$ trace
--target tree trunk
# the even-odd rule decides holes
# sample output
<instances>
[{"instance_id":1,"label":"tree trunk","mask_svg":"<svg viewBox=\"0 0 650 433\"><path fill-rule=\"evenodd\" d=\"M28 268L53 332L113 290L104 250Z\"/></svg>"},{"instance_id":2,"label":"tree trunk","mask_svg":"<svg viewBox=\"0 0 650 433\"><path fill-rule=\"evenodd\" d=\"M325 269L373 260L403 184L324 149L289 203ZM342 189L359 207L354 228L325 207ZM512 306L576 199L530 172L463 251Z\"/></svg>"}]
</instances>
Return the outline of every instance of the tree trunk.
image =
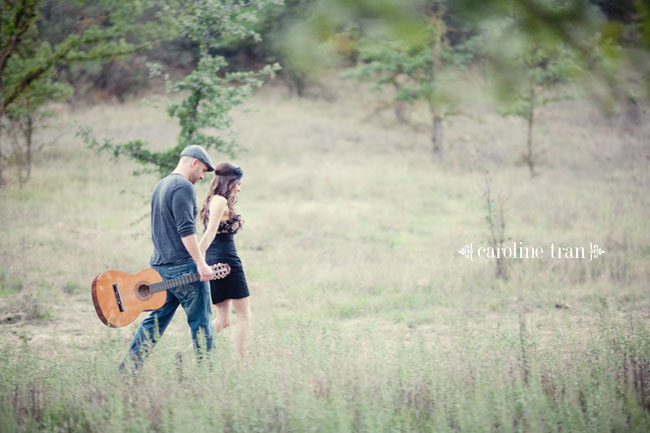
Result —
<instances>
[{"instance_id":1,"label":"tree trunk","mask_svg":"<svg viewBox=\"0 0 650 433\"><path fill-rule=\"evenodd\" d=\"M405 114L405 103L402 101L396 101L395 103L395 107L394 112L397 119L400 124L404 125L408 124L408 121Z\"/></svg>"},{"instance_id":2,"label":"tree trunk","mask_svg":"<svg viewBox=\"0 0 650 433\"><path fill-rule=\"evenodd\" d=\"M498 240L498 247L502 247L505 240L505 224L503 212L503 198L499 196L498 200L499 204L499 227ZM507 281L508 278L508 274L506 258L502 256L497 259L497 277Z\"/></svg>"},{"instance_id":3,"label":"tree trunk","mask_svg":"<svg viewBox=\"0 0 650 433\"><path fill-rule=\"evenodd\" d=\"M400 100L395 100L394 107L394 112L396 117L400 124L408 124L408 120L405 114L405 102ZM392 83L395 89L396 96L397 94L398 96L401 89L401 86L397 80L397 77L393 77Z\"/></svg>"},{"instance_id":4,"label":"tree trunk","mask_svg":"<svg viewBox=\"0 0 650 433\"><path fill-rule=\"evenodd\" d=\"M507 280L508 278L506 258L500 257L496 259L496 277L503 280Z\"/></svg>"},{"instance_id":5,"label":"tree trunk","mask_svg":"<svg viewBox=\"0 0 650 433\"><path fill-rule=\"evenodd\" d=\"M443 117L434 113L433 117L432 134L431 138L433 145L433 151L434 155L440 157L442 153L443 145Z\"/></svg>"},{"instance_id":6,"label":"tree trunk","mask_svg":"<svg viewBox=\"0 0 650 433\"><path fill-rule=\"evenodd\" d=\"M535 97L535 88L533 84L530 91L530 105L528 117L528 125L527 148L527 154L526 152L525 160L528 166L531 178L536 175L535 170L535 159L533 153L533 137L534 119Z\"/></svg>"},{"instance_id":7,"label":"tree trunk","mask_svg":"<svg viewBox=\"0 0 650 433\"><path fill-rule=\"evenodd\" d=\"M25 176L24 180L25 182L29 179L31 174L32 160L32 141L34 126L33 121L33 117L30 116L28 120L28 129L27 144L26 142L27 148L27 156L26 161L27 167Z\"/></svg>"},{"instance_id":8,"label":"tree trunk","mask_svg":"<svg viewBox=\"0 0 650 433\"><path fill-rule=\"evenodd\" d=\"M0 188L4 187L3 169L2 146L2 131L3 127L4 107L4 100L2 96L2 93L4 82L2 75L2 70L0 70Z\"/></svg>"},{"instance_id":9,"label":"tree trunk","mask_svg":"<svg viewBox=\"0 0 650 433\"><path fill-rule=\"evenodd\" d=\"M0 111L0 188L4 187L3 168L2 145L2 129L3 123L2 125L3 119L3 113L4 112Z\"/></svg>"},{"instance_id":10,"label":"tree trunk","mask_svg":"<svg viewBox=\"0 0 650 433\"><path fill-rule=\"evenodd\" d=\"M296 95L301 98L305 96L306 88L306 82L300 73L291 69L287 69L285 74L282 75L284 83L286 84L289 91L290 96Z\"/></svg>"},{"instance_id":11,"label":"tree trunk","mask_svg":"<svg viewBox=\"0 0 650 433\"><path fill-rule=\"evenodd\" d=\"M430 85L429 100L430 111L432 116L432 135L431 139L433 144L433 152L435 156L439 158L442 156L443 144L443 135L442 122L443 118L439 113L440 108L434 106L434 84L437 74L440 69L442 44L445 32L444 23L442 18L444 14L444 10L439 10L434 19L434 24L436 28L436 33L432 54L431 79Z\"/></svg>"},{"instance_id":12,"label":"tree trunk","mask_svg":"<svg viewBox=\"0 0 650 433\"><path fill-rule=\"evenodd\" d=\"M33 114L28 111L23 131L23 135L25 140L25 153L24 157L21 157L21 162L23 173L21 173L19 178L21 188L27 182L31 174L32 158L32 140L34 128L34 119Z\"/></svg>"}]
</instances>

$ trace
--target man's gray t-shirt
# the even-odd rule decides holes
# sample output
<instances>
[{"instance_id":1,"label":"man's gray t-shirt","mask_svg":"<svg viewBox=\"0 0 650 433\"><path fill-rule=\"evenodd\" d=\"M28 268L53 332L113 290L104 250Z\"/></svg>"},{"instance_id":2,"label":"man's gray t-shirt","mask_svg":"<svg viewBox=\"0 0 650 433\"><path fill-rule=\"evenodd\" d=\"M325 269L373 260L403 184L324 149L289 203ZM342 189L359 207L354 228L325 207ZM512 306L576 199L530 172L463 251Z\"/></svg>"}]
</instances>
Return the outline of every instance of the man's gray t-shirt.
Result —
<instances>
[{"instance_id":1,"label":"man's gray t-shirt","mask_svg":"<svg viewBox=\"0 0 650 433\"><path fill-rule=\"evenodd\" d=\"M191 257L180 239L196 233L195 222L197 214L197 208L194 187L183 175L173 173L159 181L152 194L151 207L151 226L154 249L150 262L151 266L174 263Z\"/></svg>"}]
</instances>

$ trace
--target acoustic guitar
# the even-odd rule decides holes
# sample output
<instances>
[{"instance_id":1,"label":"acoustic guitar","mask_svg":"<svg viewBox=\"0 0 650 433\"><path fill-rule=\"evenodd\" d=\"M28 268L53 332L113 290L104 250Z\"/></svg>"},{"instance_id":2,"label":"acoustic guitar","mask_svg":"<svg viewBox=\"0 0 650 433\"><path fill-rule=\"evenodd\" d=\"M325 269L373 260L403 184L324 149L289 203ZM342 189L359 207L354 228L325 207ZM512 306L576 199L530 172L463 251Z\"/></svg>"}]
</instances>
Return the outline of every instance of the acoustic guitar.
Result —
<instances>
[{"instance_id":1,"label":"acoustic guitar","mask_svg":"<svg viewBox=\"0 0 650 433\"><path fill-rule=\"evenodd\" d=\"M123 327L133 322L141 312L158 309L163 306L166 300L166 290L180 286L193 283L200 280L199 273L189 273L173 279L163 280L160 274L155 269L145 269L134 274L113 270L109 270L100 274L93 280L91 289L93 303L99 318L106 325L112 327ZM215 273L215 279L223 278L230 273L230 265L219 263L210 267Z\"/></svg>"}]
</instances>

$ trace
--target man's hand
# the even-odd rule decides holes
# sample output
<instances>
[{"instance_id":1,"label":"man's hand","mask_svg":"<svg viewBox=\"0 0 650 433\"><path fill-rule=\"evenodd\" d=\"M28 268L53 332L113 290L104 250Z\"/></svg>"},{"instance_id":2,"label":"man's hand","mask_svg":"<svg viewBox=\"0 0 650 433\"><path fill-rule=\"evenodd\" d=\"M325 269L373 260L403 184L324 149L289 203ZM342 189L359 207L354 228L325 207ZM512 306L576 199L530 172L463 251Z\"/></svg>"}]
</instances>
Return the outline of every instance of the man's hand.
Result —
<instances>
[{"instance_id":1,"label":"man's hand","mask_svg":"<svg viewBox=\"0 0 650 433\"><path fill-rule=\"evenodd\" d=\"M200 277L200 281L209 281L215 278L215 274L211 267L208 266L204 260L202 263L197 263L197 269Z\"/></svg>"},{"instance_id":2,"label":"man's hand","mask_svg":"<svg viewBox=\"0 0 650 433\"><path fill-rule=\"evenodd\" d=\"M200 251L196 235L192 234L181 239L185 247L197 265L197 269L200 277L200 281L208 281L215 278L215 274L213 270L207 265L203 256Z\"/></svg>"}]
</instances>

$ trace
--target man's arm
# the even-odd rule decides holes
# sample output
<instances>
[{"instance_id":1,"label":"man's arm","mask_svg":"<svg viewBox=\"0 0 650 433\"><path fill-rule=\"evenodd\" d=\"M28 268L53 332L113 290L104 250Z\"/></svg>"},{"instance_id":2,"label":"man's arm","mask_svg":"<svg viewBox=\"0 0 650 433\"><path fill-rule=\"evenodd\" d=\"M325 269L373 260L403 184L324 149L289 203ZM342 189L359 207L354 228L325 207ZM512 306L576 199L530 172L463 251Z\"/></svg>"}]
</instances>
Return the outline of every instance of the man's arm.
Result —
<instances>
[{"instance_id":1,"label":"man's arm","mask_svg":"<svg viewBox=\"0 0 650 433\"><path fill-rule=\"evenodd\" d=\"M194 260L197 265L197 268L201 281L209 281L215 277L214 271L207 265L204 258L199 249L199 246L196 234L192 234L181 238L182 242L186 249Z\"/></svg>"},{"instance_id":2,"label":"man's arm","mask_svg":"<svg viewBox=\"0 0 650 433\"><path fill-rule=\"evenodd\" d=\"M180 182L172 197L172 212L174 220L176 224L177 231L186 250L195 261L201 281L207 281L213 279L215 274L207 264L203 255L200 251L195 230L194 210L195 204L195 195L194 190L189 182Z\"/></svg>"}]
</instances>

